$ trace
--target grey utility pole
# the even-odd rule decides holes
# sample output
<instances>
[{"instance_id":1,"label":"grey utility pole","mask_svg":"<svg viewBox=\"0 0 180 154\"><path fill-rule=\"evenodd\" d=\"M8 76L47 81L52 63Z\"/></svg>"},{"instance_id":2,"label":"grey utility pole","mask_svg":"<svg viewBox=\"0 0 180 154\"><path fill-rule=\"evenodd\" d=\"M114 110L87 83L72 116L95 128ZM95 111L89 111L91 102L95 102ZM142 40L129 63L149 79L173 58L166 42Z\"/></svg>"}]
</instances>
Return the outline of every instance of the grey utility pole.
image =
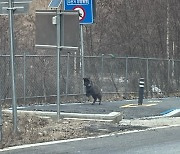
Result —
<instances>
[{"instance_id":1,"label":"grey utility pole","mask_svg":"<svg viewBox=\"0 0 180 154\"><path fill-rule=\"evenodd\" d=\"M14 26L13 28L14 20L13 13L14 9L13 7L12 0L9 0L9 9L8 7L9 13L9 28L10 34L9 32L10 36L10 50L11 66L12 82L12 97L13 113L13 130L15 134L17 131L17 107L16 92L15 76L15 69L14 54Z\"/></svg>"},{"instance_id":2,"label":"grey utility pole","mask_svg":"<svg viewBox=\"0 0 180 154\"><path fill-rule=\"evenodd\" d=\"M9 21L9 28L10 52L10 59L11 71L12 89L12 100L13 118L13 130L15 134L17 131L17 106L16 91L15 74L15 57L14 50L15 52L14 41L14 14L18 14L27 13L27 12L29 8L29 3L33 0L0 0L0 15L8 15Z\"/></svg>"},{"instance_id":3,"label":"grey utility pole","mask_svg":"<svg viewBox=\"0 0 180 154\"><path fill-rule=\"evenodd\" d=\"M60 118L60 102L61 104L60 99L60 55L61 53L60 54L61 50L61 34L62 36L61 32L61 28L60 25L61 21L60 14L60 10L57 9L57 115L59 120Z\"/></svg>"}]
</instances>

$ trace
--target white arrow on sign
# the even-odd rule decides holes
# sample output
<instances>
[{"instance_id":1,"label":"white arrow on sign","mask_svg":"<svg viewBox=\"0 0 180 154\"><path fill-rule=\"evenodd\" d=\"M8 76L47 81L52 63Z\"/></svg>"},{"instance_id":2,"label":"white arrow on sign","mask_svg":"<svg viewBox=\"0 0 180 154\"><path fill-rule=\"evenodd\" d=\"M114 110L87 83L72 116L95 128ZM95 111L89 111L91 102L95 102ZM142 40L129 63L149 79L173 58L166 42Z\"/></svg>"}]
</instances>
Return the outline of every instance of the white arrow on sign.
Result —
<instances>
[{"instance_id":1,"label":"white arrow on sign","mask_svg":"<svg viewBox=\"0 0 180 154\"><path fill-rule=\"evenodd\" d=\"M78 11L79 11L79 15L80 13L79 18L80 21L84 19L86 14L84 8L80 6L77 6L72 9Z\"/></svg>"}]
</instances>

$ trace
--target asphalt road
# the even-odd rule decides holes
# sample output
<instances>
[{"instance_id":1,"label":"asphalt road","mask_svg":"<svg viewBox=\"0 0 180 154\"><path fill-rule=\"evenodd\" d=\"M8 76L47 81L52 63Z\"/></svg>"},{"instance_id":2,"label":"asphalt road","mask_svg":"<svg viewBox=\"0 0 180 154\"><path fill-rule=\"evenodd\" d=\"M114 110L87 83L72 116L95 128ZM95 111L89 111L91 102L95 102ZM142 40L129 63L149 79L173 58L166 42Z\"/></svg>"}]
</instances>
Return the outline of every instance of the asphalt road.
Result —
<instances>
[{"instance_id":1,"label":"asphalt road","mask_svg":"<svg viewBox=\"0 0 180 154\"><path fill-rule=\"evenodd\" d=\"M131 133L119 134L103 137L99 137L74 141L65 142L48 145L34 146L26 148L19 149L15 149L11 151L1 151L0 153L3 154L93 154L145 154L157 154L161 153L166 154L179 154L180 152L180 127L170 127L168 128L158 129L154 129L146 131L142 131L134 133Z\"/></svg>"},{"instance_id":2,"label":"asphalt road","mask_svg":"<svg viewBox=\"0 0 180 154\"><path fill-rule=\"evenodd\" d=\"M154 116L158 116L166 113L172 109L180 109L180 98L178 97L174 97L170 98L152 99L144 99L143 101L143 105L136 105L138 104L138 100L126 100L110 102L102 102L102 105L98 105L98 103L94 104L96 105L91 105L91 103L76 103L64 104L60 105L60 108L61 112L74 113L93 114L107 114L111 112L119 112L123 113L123 117L126 119L138 118L145 117ZM29 110L48 111L57 111L57 107L55 103L50 105L35 105L27 107L22 107L19 109L24 110Z\"/></svg>"}]
</instances>

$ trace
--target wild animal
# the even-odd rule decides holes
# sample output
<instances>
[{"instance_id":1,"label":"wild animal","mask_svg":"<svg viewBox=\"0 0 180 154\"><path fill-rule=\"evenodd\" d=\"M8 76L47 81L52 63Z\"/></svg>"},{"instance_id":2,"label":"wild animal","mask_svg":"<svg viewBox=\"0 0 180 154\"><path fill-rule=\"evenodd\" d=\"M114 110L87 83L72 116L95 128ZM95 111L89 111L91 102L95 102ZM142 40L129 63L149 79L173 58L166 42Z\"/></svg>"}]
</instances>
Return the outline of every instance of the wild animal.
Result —
<instances>
[{"instance_id":1,"label":"wild animal","mask_svg":"<svg viewBox=\"0 0 180 154\"><path fill-rule=\"evenodd\" d=\"M102 98L102 94L101 90L97 85L93 84L93 82L89 79L91 78L83 78L84 82L84 86L86 87L86 96L88 97L92 96L94 100L92 104L93 106L97 100L98 98L99 102L99 106L101 103Z\"/></svg>"}]
</instances>

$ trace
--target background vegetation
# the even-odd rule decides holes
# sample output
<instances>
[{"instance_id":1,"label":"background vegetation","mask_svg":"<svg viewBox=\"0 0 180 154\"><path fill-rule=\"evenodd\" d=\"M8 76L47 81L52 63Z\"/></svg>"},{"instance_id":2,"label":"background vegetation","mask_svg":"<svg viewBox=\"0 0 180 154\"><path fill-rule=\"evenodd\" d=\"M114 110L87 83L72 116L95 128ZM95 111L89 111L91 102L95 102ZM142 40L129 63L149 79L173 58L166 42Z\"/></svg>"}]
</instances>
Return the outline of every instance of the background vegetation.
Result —
<instances>
[{"instance_id":1,"label":"background vegetation","mask_svg":"<svg viewBox=\"0 0 180 154\"><path fill-rule=\"evenodd\" d=\"M123 91L133 92L138 90L138 81L141 77L145 78L146 88L148 93L152 85L160 88L161 90L170 92L179 90L180 80L179 74L180 44L180 1L176 0L96 0L96 14L94 24L88 25L83 25L84 35L84 41L85 55L84 60L85 76L90 77L97 82L107 92L125 92ZM22 56L16 57L16 75L18 96L45 96L52 95L56 96L56 51L48 50L40 50L35 47L35 10L42 9L48 9L49 0L32 0L28 14L24 15L15 15L15 54ZM61 59L61 93L64 94L68 92L72 94L78 94L82 93L82 73L80 65L80 60L79 53L75 54L71 53L69 59L66 53ZM0 56L1 72L0 80L2 87L3 98L11 97L10 62L9 56L9 28L7 16L0 16ZM67 75L67 69L69 66L69 74ZM141 57L141 59L133 58L131 57ZM124 57L130 57L128 60ZM27 56L23 56L24 52ZM152 58L159 58L158 60Z\"/></svg>"},{"instance_id":2,"label":"background vegetation","mask_svg":"<svg viewBox=\"0 0 180 154\"><path fill-rule=\"evenodd\" d=\"M95 23L91 25L84 26L85 42L85 49L86 55L98 55L102 54L111 53L121 56L136 56L147 57L172 58L179 58L180 34L180 10L180 1L176 0L105 0L96 0L96 14ZM24 52L24 51L32 53L39 52L34 48L35 42L35 10L40 9L49 9L48 6L50 0L33 0L30 6L30 12L26 15L21 15L15 16L15 26L16 48L18 53ZM0 54L9 54L8 37L8 21L7 16L0 16Z\"/></svg>"}]
</instances>

